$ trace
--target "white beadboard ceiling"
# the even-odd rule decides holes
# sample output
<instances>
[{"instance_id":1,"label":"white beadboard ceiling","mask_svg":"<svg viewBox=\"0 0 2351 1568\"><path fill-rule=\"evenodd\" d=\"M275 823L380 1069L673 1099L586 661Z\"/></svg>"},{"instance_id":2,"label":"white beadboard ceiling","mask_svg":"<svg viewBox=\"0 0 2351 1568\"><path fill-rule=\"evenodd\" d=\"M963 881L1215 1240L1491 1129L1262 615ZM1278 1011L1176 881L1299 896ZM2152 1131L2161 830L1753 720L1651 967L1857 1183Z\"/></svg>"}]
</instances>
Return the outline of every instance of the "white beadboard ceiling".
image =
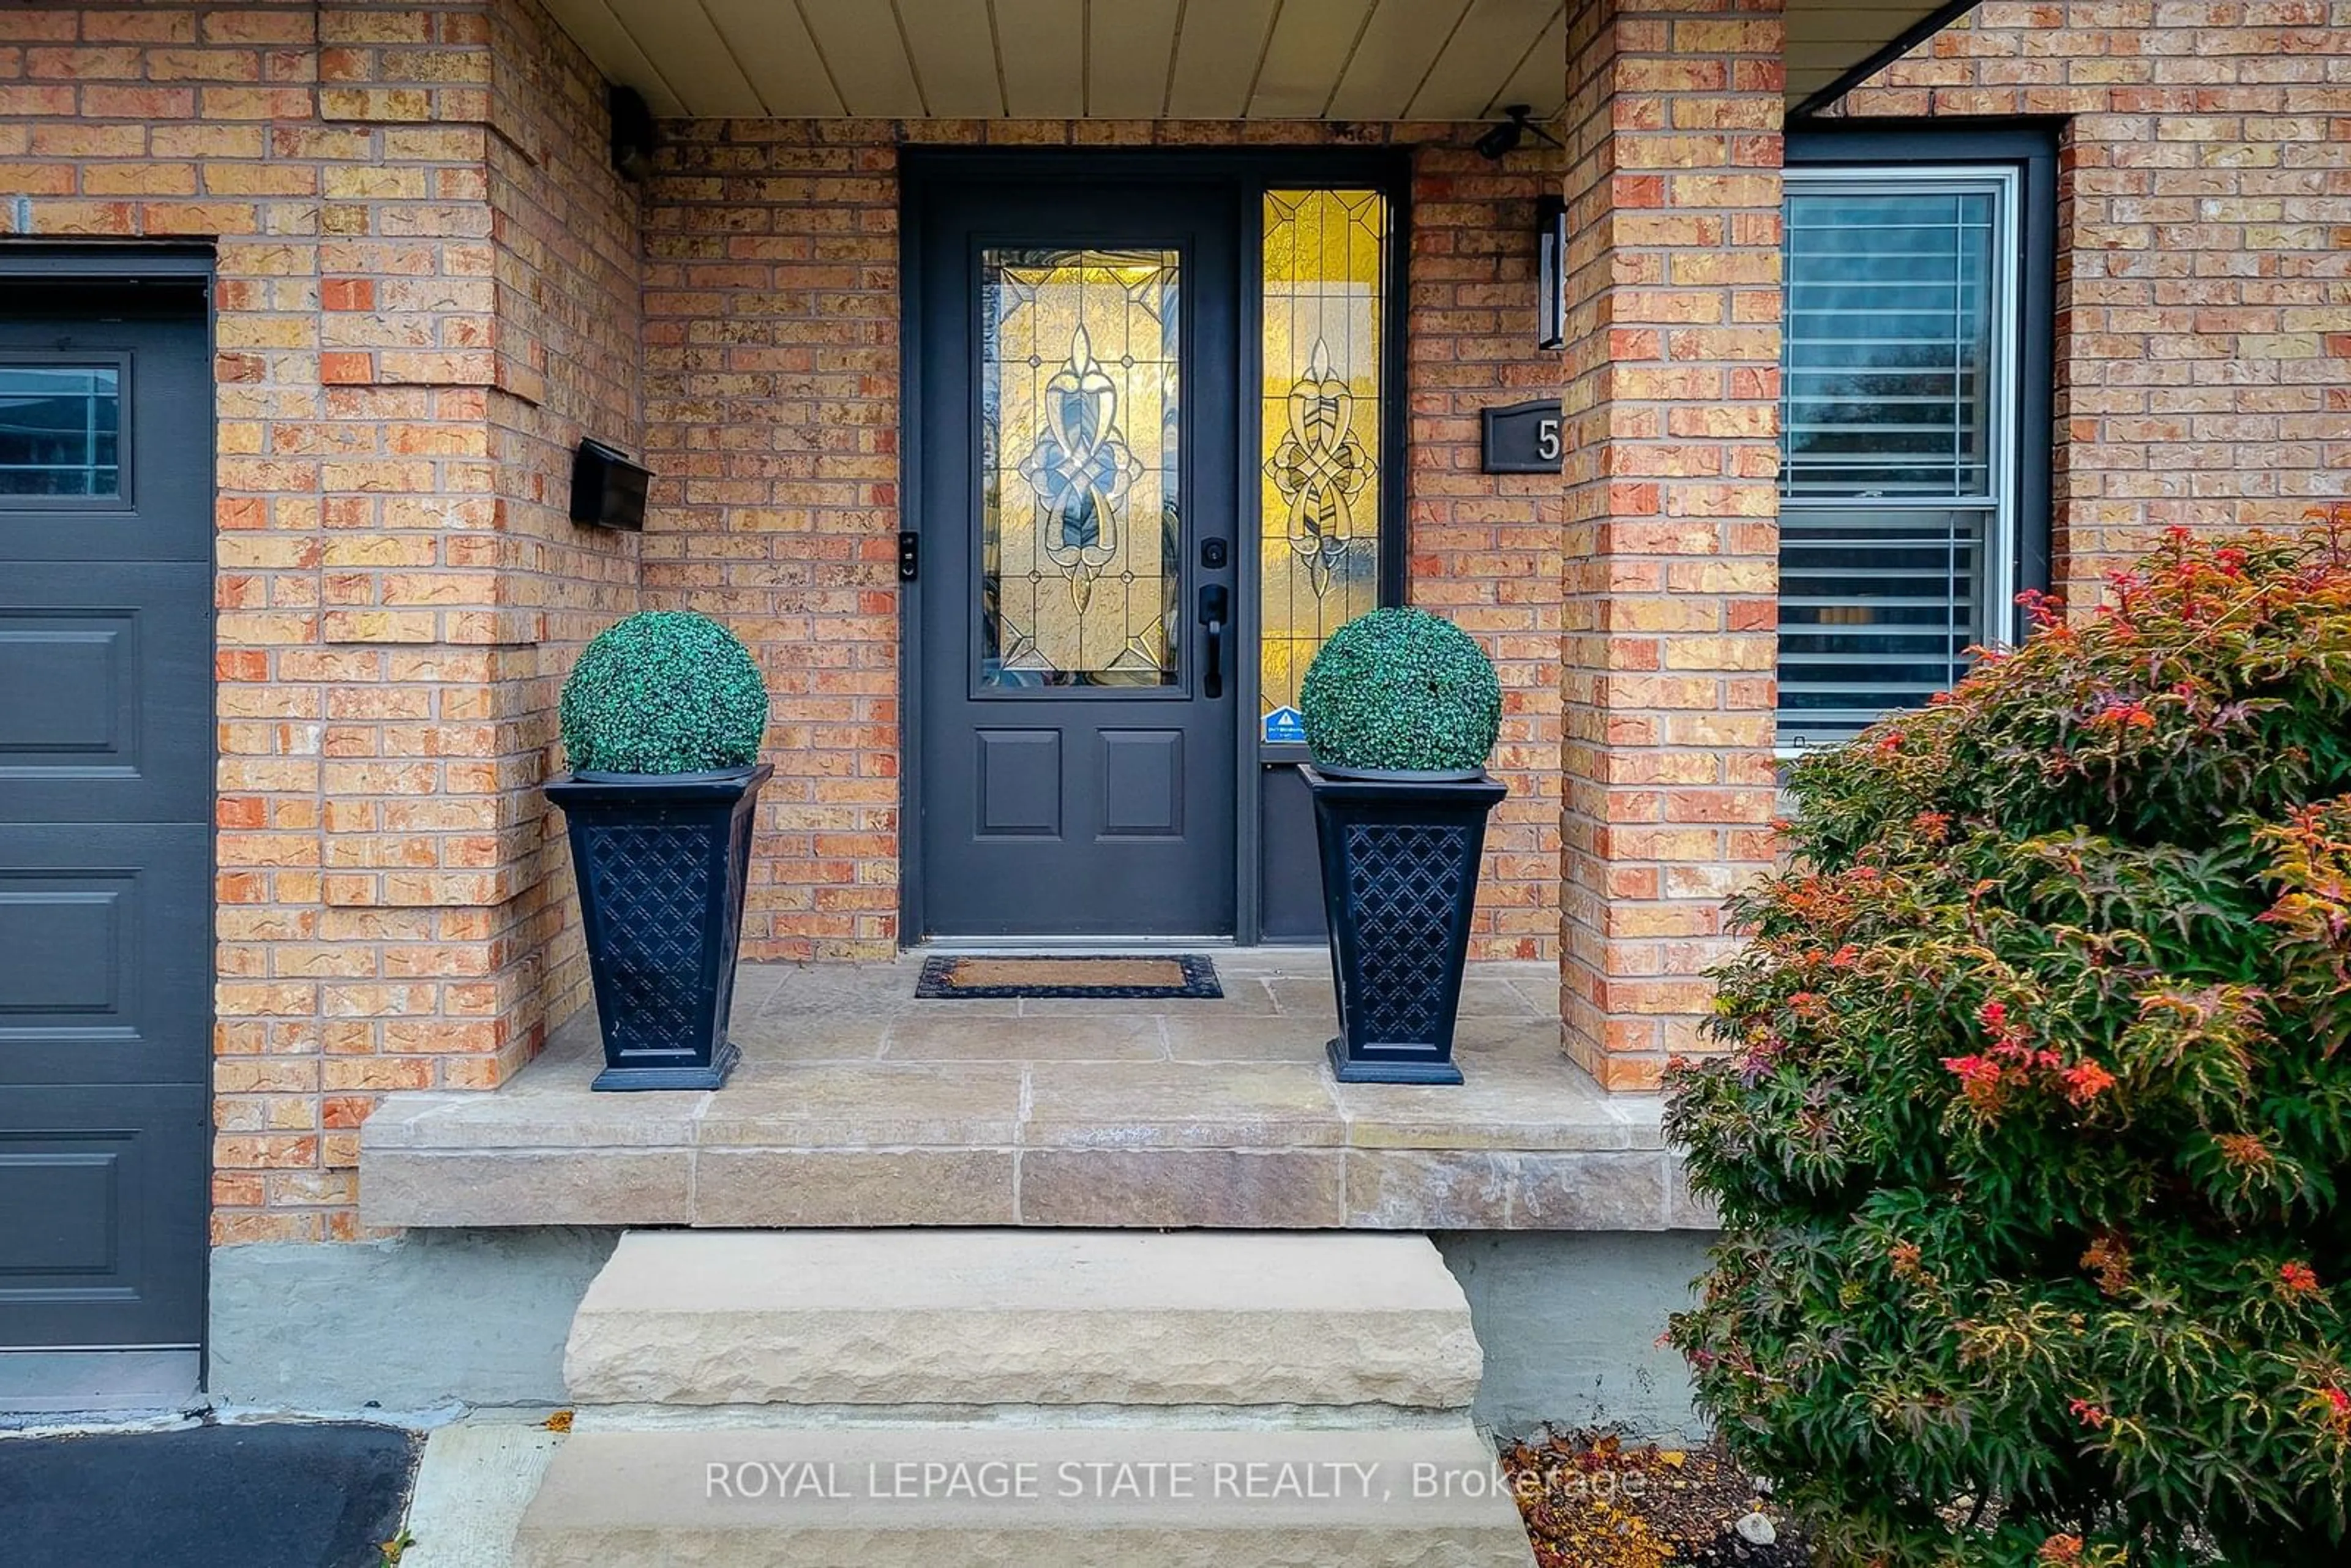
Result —
<instances>
[{"instance_id":1,"label":"white beadboard ceiling","mask_svg":"<svg viewBox=\"0 0 2351 1568\"><path fill-rule=\"evenodd\" d=\"M1786 15L1788 32L1788 102L1800 106L1849 71L1939 15L1947 26L1972 6L1907 0L1788 0Z\"/></svg>"},{"instance_id":2,"label":"white beadboard ceiling","mask_svg":"<svg viewBox=\"0 0 2351 1568\"><path fill-rule=\"evenodd\" d=\"M1556 115L1564 100L1565 5L1562 0L544 0L611 79L637 89L663 117L787 118L1248 119L1473 120L1499 117L1504 105L1528 103L1540 119ZM1928 0L1788 0L1792 100L1819 89L1938 8Z\"/></svg>"}]
</instances>

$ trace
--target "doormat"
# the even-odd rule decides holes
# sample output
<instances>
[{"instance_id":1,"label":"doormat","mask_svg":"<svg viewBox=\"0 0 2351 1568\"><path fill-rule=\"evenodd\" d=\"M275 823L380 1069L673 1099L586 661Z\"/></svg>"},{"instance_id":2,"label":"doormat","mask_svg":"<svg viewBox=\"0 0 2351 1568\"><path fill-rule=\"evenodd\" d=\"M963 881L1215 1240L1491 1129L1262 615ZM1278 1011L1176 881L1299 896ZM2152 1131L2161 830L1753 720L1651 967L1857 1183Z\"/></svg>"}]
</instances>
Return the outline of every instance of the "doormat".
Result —
<instances>
[{"instance_id":1,"label":"doormat","mask_svg":"<svg viewBox=\"0 0 2351 1568\"><path fill-rule=\"evenodd\" d=\"M934 956L926 958L915 995L923 998L1005 999L1024 998L1131 999L1218 998L1224 996L1211 960L1193 955L1133 956Z\"/></svg>"}]
</instances>

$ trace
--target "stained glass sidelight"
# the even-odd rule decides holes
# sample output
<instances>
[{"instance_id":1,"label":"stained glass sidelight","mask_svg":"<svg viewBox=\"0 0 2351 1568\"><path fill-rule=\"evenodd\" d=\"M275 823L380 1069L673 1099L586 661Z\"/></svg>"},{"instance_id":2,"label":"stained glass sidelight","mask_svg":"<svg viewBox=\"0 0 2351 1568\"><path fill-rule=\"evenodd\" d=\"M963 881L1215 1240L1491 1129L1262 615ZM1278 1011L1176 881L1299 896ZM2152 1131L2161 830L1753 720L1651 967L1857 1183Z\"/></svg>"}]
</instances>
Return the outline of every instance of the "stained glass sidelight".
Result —
<instances>
[{"instance_id":1,"label":"stained glass sidelight","mask_svg":"<svg viewBox=\"0 0 2351 1568\"><path fill-rule=\"evenodd\" d=\"M1172 251L987 249L982 256L982 685L992 687L1175 685L1179 675L1172 638L1180 585L1178 255Z\"/></svg>"},{"instance_id":2,"label":"stained glass sidelight","mask_svg":"<svg viewBox=\"0 0 2351 1568\"><path fill-rule=\"evenodd\" d=\"M1261 686L1267 738L1280 738L1283 717L1294 714L1299 681L1331 631L1378 604L1384 325L1389 214L1385 197L1373 189L1270 190L1265 196L1262 292L1264 385L1262 390Z\"/></svg>"},{"instance_id":3,"label":"stained glass sidelight","mask_svg":"<svg viewBox=\"0 0 2351 1568\"><path fill-rule=\"evenodd\" d=\"M0 496L26 497L111 497L120 496L120 371L111 367L0 363Z\"/></svg>"}]
</instances>

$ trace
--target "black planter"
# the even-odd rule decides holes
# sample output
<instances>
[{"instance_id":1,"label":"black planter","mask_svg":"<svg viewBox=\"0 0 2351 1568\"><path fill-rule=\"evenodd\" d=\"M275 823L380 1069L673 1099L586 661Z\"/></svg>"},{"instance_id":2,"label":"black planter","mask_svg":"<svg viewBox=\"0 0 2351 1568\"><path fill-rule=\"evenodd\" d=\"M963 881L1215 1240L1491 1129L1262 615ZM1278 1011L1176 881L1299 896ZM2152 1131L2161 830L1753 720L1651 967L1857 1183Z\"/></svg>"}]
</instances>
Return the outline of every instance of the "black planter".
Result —
<instances>
[{"instance_id":1,"label":"black planter","mask_svg":"<svg viewBox=\"0 0 2351 1568\"><path fill-rule=\"evenodd\" d=\"M740 1054L726 1036L746 891L754 800L773 767L765 765L722 772L683 775L564 775L548 782L545 792L565 813L607 1066L590 1086L602 1091L715 1089L723 1084Z\"/></svg>"},{"instance_id":2,"label":"black planter","mask_svg":"<svg viewBox=\"0 0 2351 1568\"><path fill-rule=\"evenodd\" d=\"M1331 777L1308 765L1301 769L1314 803L1341 1033L1327 1045L1332 1070L1342 1082L1458 1085L1464 1080L1451 1055L1488 815L1508 789L1487 775L1466 782Z\"/></svg>"}]
</instances>

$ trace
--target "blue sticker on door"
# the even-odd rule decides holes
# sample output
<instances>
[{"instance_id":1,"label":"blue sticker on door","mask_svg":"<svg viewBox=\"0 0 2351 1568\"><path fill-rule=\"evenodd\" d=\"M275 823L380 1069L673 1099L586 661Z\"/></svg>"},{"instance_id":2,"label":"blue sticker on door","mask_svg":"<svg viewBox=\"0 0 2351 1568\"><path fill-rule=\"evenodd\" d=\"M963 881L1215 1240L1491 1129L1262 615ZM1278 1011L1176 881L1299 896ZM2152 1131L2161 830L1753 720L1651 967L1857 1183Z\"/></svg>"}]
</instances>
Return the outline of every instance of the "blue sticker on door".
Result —
<instances>
[{"instance_id":1,"label":"blue sticker on door","mask_svg":"<svg viewBox=\"0 0 2351 1568\"><path fill-rule=\"evenodd\" d=\"M1263 721L1263 738L1267 744L1304 744L1307 738L1301 715L1296 707L1284 706L1266 715Z\"/></svg>"}]
</instances>

